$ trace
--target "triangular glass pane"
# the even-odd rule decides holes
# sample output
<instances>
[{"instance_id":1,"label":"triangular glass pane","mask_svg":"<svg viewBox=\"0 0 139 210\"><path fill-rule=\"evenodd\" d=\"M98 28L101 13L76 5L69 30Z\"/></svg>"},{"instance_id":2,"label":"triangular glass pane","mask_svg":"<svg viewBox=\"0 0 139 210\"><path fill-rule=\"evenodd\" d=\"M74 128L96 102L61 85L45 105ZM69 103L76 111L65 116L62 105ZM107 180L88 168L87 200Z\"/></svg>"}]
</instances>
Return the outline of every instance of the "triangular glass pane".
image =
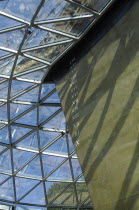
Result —
<instances>
[{"instance_id":1,"label":"triangular glass pane","mask_svg":"<svg viewBox=\"0 0 139 210\"><path fill-rule=\"evenodd\" d=\"M0 60L0 75L6 75L6 76L11 74L11 73L15 59L15 56L11 56L11 57L6 58L2 60Z\"/></svg>"},{"instance_id":2,"label":"triangular glass pane","mask_svg":"<svg viewBox=\"0 0 139 210\"><path fill-rule=\"evenodd\" d=\"M66 138L62 137L59 139L45 150L44 151L44 152L53 153L59 154L62 155L68 155L67 147L67 143Z\"/></svg>"},{"instance_id":3,"label":"triangular glass pane","mask_svg":"<svg viewBox=\"0 0 139 210\"><path fill-rule=\"evenodd\" d=\"M32 130L27 128L15 126L11 126L11 135L12 141L13 143L25 135L31 131Z\"/></svg>"},{"instance_id":4,"label":"triangular glass pane","mask_svg":"<svg viewBox=\"0 0 139 210\"><path fill-rule=\"evenodd\" d=\"M15 104L11 103L10 104L10 119L12 119L16 117L31 107L30 105Z\"/></svg>"},{"instance_id":5,"label":"triangular glass pane","mask_svg":"<svg viewBox=\"0 0 139 210\"><path fill-rule=\"evenodd\" d=\"M9 54L11 53L3 50L0 50L0 58Z\"/></svg>"},{"instance_id":6,"label":"triangular glass pane","mask_svg":"<svg viewBox=\"0 0 139 210\"><path fill-rule=\"evenodd\" d=\"M30 21L35 12L37 8L40 3L40 0L27 0L29 1L24 0L20 1L14 0L5 0L0 3L0 10L4 11L4 12L9 14L20 18L26 20Z\"/></svg>"},{"instance_id":7,"label":"triangular glass pane","mask_svg":"<svg viewBox=\"0 0 139 210\"><path fill-rule=\"evenodd\" d=\"M37 124L37 108L36 108L32 110L14 122L16 123L28 125L36 126Z\"/></svg>"},{"instance_id":8,"label":"triangular glass pane","mask_svg":"<svg viewBox=\"0 0 139 210\"><path fill-rule=\"evenodd\" d=\"M60 103L60 100L57 92L54 93L45 100L44 103Z\"/></svg>"},{"instance_id":9,"label":"triangular glass pane","mask_svg":"<svg viewBox=\"0 0 139 210\"><path fill-rule=\"evenodd\" d=\"M21 141L17 144L16 143L16 147L18 147L34 150L38 150L38 146L37 133L35 132L33 133Z\"/></svg>"},{"instance_id":10,"label":"triangular glass pane","mask_svg":"<svg viewBox=\"0 0 139 210\"><path fill-rule=\"evenodd\" d=\"M0 86L0 98L3 99L7 99L8 95L8 83L9 85L8 81L1 83Z\"/></svg>"},{"instance_id":11,"label":"triangular glass pane","mask_svg":"<svg viewBox=\"0 0 139 210\"><path fill-rule=\"evenodd\" d=\"M8 127L7 126L1 129L0 130L0 142L4 143L9 144L9 138L8 131Z\"/></svg>"},{"instance_id":12,"label":"triangular glass pane","mask_svg":"<svg viewBox=\"0 0 139 210\"><path fill-rule=\"evenodd\" d=\"M0 30L1 30L13 27L22 25L21 22L19 22L10 18L0 15Z\"/></svg>"},{"instance_id":13,"label":"triangular glass pane","mask_svg":"<svg viewBox=\"0 0 139 210\"><path fill-rule=\"evenodd\" d=\"M63 164L53 173L48 177L48 180L52 180L63 181L72 181L71 168L70 170L69 160L68 160Z\"/></svg>"},{"instance_id":14,"label":"triangular glass pane","mask_svg":"<svg viewBox=\"0 0 139 210\"><path fill-rule=\"evenodd\" d=\"M39 81L40 82L46 74L48 71L47 67L44 69L38 70L31 73L26 74L18 77L20 77L20 78L33 80L38 82Z\"/></svg>"},{"instance_id":15,"label":"triangular glass pane","mask_svg":"<svg viewBox=\"0 0 139 210\"><path fill-rule=\"evenodd\" d=\"M9 178L9 176L4 174L0 174L0 184L8 178Z\"/></svg>"},{"instance_id":16,"label":"triangular glass pane","mask_svg":"<svg viewBox=\"0 0 139 210\"><path fill-rule=\"evenodd\" d=\"M76 197L74 187L72 183L70 186L70 187L65 190L65 191L52 203L56 205L59 204L59 205L62 204L63 206L68 205L76 205Z\"/></svg>"},{"instance_id":17,"label":"triangular glass pane","mask_svg":"<svg viewBox=\"0 0 139 210\"><path fill-rule=\"evenodd\" d=\"M47 95L54 89L55 89L55 84L43 84L42 87L41 91L41 95L40 99L42 99Z\"/></svg>"},{"instance_id":18,"label":"triangular glass pane","mask_svg":"<svg viewBox=\"0 0 139 210\"><path fill-rule=\"evenodd\" d=\"M4 199L10 201L14 201L14 192L13 183L13 179L12 178L10 179L4 183L4 184L0 186L0 199Z\"/></svg>"},{"instance_id":19,"label":"triangular glass pane","mask_svg":"<svg viewBox=\"0 0 139 210\"><path fill-rule=\"evenodd\" d=\"M18 50L19 47L23 38L25 31L26 30L22 28L22 29L12 31L0 34L0 46L2 47L9 48L14 50Z\"/></svg>"},{"instance_id":20,"label":"triangular glass pane","mask_svg":"<svg viewBox=\"0 0 139 210\"><path fill-rule=\"evenodd\" d=\"M86 184L87 183L76 183L76 187L78 198L79 203L82 203L89 195L88 190Z\"/></svg>"},{"instance_id":21,"label":"triangular glass pane","mask_svg":"<svg viewBox=\"0 0 139 210\"><path fill-rule=\"evenodd\" d=\"M0 145L0 153L4 151L7 147Z\"/></svg>"},{"instance_id":22,"label":"triangular glass pane","mask_svg":"<svg viewBox=\"0 0 139 210\"><path fill-rule=\"evenodd\" d=\"M82 18L82 19L67 21L63 21L55 23L45 24L41 25L44 27L50 28L56 30L67 33L73 35L77 35L77 36L81 35L82 32L84 32L88 25L92 22L94 18Z\"/></svg>"},{"instance_id":23,"label":"triangular glass pane","mask_svg":"<svg viewBox=\"0 0 139 210\"><path fill-rule=\"evenodd\" d=\"M43 185L42 183L40 184L27 195L20 201L23 203L28 203L33 204L46 205L45 201L45 197Z\"/></svg>"},{"instance_id":24,"label":"triangular glass pane","mask_svg":"<svg viewBox=\"0 0 139 210\"><path fill-rule=\"evenodd\" d=\"M99 11L100 11L111 1L109 0L95 0L91 1L77 0L73 0L80 3L91 8L92 9Z\"/></svg>"},{"instance_id":25,"label":"triangular glass pane","mask_svg":"<svg viewBox=\"0 0 139 210\"><path fill-rule=\"evenodd\" d=\"M44 66L45 65L37 61L33 60L32 59L21 56L19 56L19 57L16 64L14 72L14 74L16 74L30 70L36 68Z\"/></svg>"},{"instance_id":26,"label":"triangular glass pane","mask_svg":"<svg viewBox=\"0 0 139 210\"><path fill-rule=\"evenodd\" d=\"M39 106L39 124L40 124L52 115L60 108L58 107L56 107L52 106L54 107L46 106Z\"/></svg>"},{"instance_id":27,"label":"triangular glass pane","mask_svg":"<svg viewBox=\"0 0 139 210\"><path fill-rule=\"evenodd\" d=\"M17 177L15 178L16 188L16 193L17 199L19 199L24 195L36 185L39 181L35 180L22 178Z\"/></svg>"},{"instance_id":28,"label":"triangular glass pane","mask_svg":"<svg viewBox=\"0 0 139 210\"><path fill-rule=\"evenodd\" d=\"M60 135L60 134L56 132L42 131L40 129L39 133L40 137L40 143L41 149L47 145L56 138Z\"/></svg>"},{"instance_id":29,"label":"triangular glass pane","mask_svg":"<svg viewBox=\"0 0 139 210\"><path fill-rule=\"evenodd\" d=\"M43 127L51 129L54 128L52 129L65 130L66 128L66 126L65 117L63 113L64 112L61 112L58 114L49 121L44 125L43 126Z\"/></svg>"},{"instance_id":30,"label":"triangular glass pane","mask_svg":"<svg viewBox=\"0 0 139 210\"><path fill-rule=\"evenodd\" d=\"M42 155L42 157L44 172L45 176L46 176L54 169L62 162L65 158L53 156L47 155Z\"/></svg>"},{"instance_id":31,"label":"triangular glass pane","mask_svg":"<svg viewBox=\"0 0 139 210\"><path fill-rule=\"evenodd\" d=\"M7 121L7 104L6 104L2 106L0 106L0 121L3 120L3 121Z\"/></svg>"},{"instance_id":32,"label":"triangular glass pane","mask_svg":"<svg viewBox=\"0 0 139 210\"><path fill-rule=\"evenodd\" d=\"M20 96L15 99L18 100L29 102L38 102L39 87L39 86L31 90Z\"/></svg>"},{"instance_id":33,"label":"triangular glass pane","mask_svg":"<svg viewBox=\"0 0 139 210\"><path fill-rule=\"evenodd\" d=\"M62 52L66 50L66 48L68 48L71 44L71 42L67 43L66 43L59 45L54 46L41 49L28 52L27 54L28 54L35 57L39 58L45 61L53 62L61 53L64 53Z\"/></svg>"},{"instance_id":34,"label":"triangular glass pane","mask_svg":"<svg viewBox=\"0 0 139 210\"><path fill-rule=\"evenodd\" d=\"M11 173L11 157L10 150L7 151L1 155L0 156L0 171L4 172L8 172Z\"/></svg>"},{"instance_id":35,"label":"triangular glass pane","mask_svg":"<svg viewBox=\"0 0 139 210\"><path fill-rule=\"evenodd\" d=\"M34 153L20 150L16 149L13 149L13 156L14 168L15 172L17 170L22 166L34 156Z\"/></svg>"},{"instance_id":36,"label":"triangular glass pane","mask_svg":"<svg viewBox=\"0 0 139 210\"><path fill-rule=\"evenodd\" d=\"M72 165L74 176L75 180L81 173L82 175L82 172L78 159L71 159Z\"/></svg>"},{"instance_id":37,"label":"triangular glass pane","mask_svg":"<svg viewBox=\"0 0 139 210\"><path fill-rule=\"evenodd\" d=\"M12 97L18 94L24 90L32 86L34 84L27 82L18 81L16 80L12 80L11 93L11 97Z\"/></svg>"},{"instance_id":38,"label":"triangular glass pane","mask_svg":"<svg viewBox=\"0 0 139 210\"><path fill-rule=\"evenodd\" d=\"M43 6L37 16L36 21L46 20L49 19L55 19L65 17L82 16L82 15L91 14L88 11L83 9L79 7L74 4L72 4L68 2L61 0L56 0L58 1L53 0L49 1L50 0L46 0ZM49 11L48 9L49 7Z\"/></svg>"},{"instance_id":39,"label":"triangular glass pane","mask_svg":"<svg viewBox=\"0 0 139 210\"><path fill-rule=\"evenodd\" d=\"M63 191L64 191L64 190L69 184L70 183L58 182L45 182L46 188L46 190L48 202L49 203Z\"/></svg>"},{"instance_id":40,"label":"triangular glass pane","mask_svg":"<svg viewBox=\"0 0 139 210\"><path fill-rule=\"evenodd\" d=\"M23 176L26 177L26 176L35 178L40 179L42 179L42 175L40 163L40 157L38 156L35 158L20 171L19 170L18 174Z\"/></svg>"},{"instance_id":41,"label":"triangular glass pane","mask_svg":"<svg viewBox=\"0 0 139 210\"><path fill-rule=\"evenodd\" d=\"M54 33L47 31L39 29L32 28L31 30L31 34L29 35L28 36L24 43L23 48L23 49L27 49L38 46L41 46L55 42L66 40L67 40L67 37Z\"/></svg>"}]
</instances>

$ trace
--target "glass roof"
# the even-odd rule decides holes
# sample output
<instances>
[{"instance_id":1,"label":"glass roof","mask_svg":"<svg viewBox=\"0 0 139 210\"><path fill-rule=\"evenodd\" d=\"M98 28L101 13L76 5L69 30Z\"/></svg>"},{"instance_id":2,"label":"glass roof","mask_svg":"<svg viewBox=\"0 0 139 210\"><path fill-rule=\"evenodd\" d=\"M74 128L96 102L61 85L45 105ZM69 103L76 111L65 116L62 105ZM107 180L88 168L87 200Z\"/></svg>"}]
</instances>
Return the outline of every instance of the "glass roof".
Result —
<instances>
[{"instance_id":1,"label":"glass roof","mask_svg":"<svg viewBox=\"0 0 139 210\"><path fill-rule=\"evenodd\" d=\"M42 210L50 209L54 207L72 207L76 209L83 208L92 208L92 204L90 203L90 199L78 160L66 124L60 101L54 84L44 84L43 81L51 67L62 55L74 45L101 16L105 11L115 0L11 0L0 0L0 202L3 209L12 209L8 203L18 210L26 209L38 209Z\"/></svg>"}]
</instances>

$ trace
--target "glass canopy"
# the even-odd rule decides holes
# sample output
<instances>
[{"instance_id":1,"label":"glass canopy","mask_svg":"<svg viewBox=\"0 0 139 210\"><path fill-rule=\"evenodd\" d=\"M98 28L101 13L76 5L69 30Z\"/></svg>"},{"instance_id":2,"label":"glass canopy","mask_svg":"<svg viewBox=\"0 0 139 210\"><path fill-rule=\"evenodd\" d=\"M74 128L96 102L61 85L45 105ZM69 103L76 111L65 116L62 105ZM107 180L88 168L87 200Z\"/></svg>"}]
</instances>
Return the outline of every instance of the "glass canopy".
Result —
<instances>
[{"instance_id":1,"label":"glass canopy","mask_svg":"<svg viewBox=\"0 0 139 210\"><path fill-rule=\"evenodd\" d=\"M0 201L2 209L15 209L19 210L28 209L33 209L44 210L56 207L77 209L84 208L92 208L92 206L81 169L66 125L64 116L56 89L54 84L44 84L43 81L51 67L61 56L75 44L102 15L115 0L27 0L0 0Z\"/></svg>"}]
</instances>

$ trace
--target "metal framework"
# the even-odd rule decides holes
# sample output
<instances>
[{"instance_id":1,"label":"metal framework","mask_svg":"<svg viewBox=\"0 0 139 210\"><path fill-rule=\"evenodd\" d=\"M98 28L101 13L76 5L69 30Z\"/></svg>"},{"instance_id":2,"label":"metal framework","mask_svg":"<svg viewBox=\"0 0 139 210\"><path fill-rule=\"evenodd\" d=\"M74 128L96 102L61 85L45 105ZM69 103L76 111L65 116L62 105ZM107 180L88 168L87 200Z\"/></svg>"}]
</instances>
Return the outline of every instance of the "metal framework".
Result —
<instances>
[{"instance_id":1,"label":"metal framework","mask_svg":"<svg viewBox=\"0 0 139 210\"><path fill-rule=\"evenodd\" d=\"M115 0L27 0L1 0L0 3L0 198L2 209L36 209L41 210L58 208L61 209L69 208L76 209L92 209L92 206L84 179L66 124L60 101L55 88L55 84L44 84L43 81L51 67L62 56L75 44L79 41L89 29L96 22ZM11 202L11 206L6 205Z\"/></svg>"}]
</instances>

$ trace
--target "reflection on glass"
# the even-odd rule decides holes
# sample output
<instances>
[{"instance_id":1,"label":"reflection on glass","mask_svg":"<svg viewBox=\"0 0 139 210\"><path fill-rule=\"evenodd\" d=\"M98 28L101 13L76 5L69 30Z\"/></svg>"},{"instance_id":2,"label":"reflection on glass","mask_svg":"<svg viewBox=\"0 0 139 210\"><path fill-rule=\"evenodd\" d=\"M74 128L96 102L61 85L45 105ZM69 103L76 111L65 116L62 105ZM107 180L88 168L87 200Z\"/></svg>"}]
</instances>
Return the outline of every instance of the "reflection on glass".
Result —
<instances>
[{"instance_id":1,"label":"reflection on glass","mask_svg":"<svg viewBox=\"0 0 139 210\"><path fill-rule=\"evenodd\" d=\"M37 67L45 66L43 64L39 62L22 56L19 56L19 57L16 64L15 68L14 73L15 74L22 72L23 72L27 71L26 72L34 68L39 68Z\"/></svg>"},{"instance_id":2,"label":"reflection on glass","mask_svg":"<svg viewBox=\"0 0 139 210\"><path fill-rule=\"evenodd\" d=\"M25 0L19 1L21 0L4 0L6 1L1 1L0 4L0 10L2 10L2 11L20 18L30 21L40 2L40 0L28 0L28 2Z\"/></svg>"},{"instance_id":3,"label":"reflection on glass","mask_svg":"<svg viewBox=\"0 0 139 210\"><path fill-rule=\"evenodd\" d=\"M0 60L0 74L3 75L10 75L12 70L15 59L15 56L10 57L6 58L7 59Z\"/></svg>"},{"instance_id":4,"label":"reflection on glass","mask_svg":"<svg viewBox=\"0 0 139 210\"><path fill-rule=\"evenodd\" d=\"M32 51L27 53L28 54L35 57L42 59L46 61L52 62L53 61L63 52L72 44L70 43L64 43L66 44L62 44L51 47L49 47L37 50Z\"/></svg>"},{"instance_id":5,"label":"reflection on glass","mask_svg":"<svg viewBox=\"0 0 139 210\"><path fill-rule=\"evenodd\" d=\"M22 22L19 22L10 18L0 15L0 30L6 29L12 27L23 25L23 24L20 23ZM1 5L1 1L0 3Z\"/></svg>"},{"instance_id":6,"label":"reflection on glass","mask_svg":"<svg viewBox=\"0 0 139 210\"><path fill-rule=\"evenodd\" d=\"M45 3L38 14L36 21L46 20L51 19L55 19L65 17L71 17L85 15L89 14L89 12L79 7L74 4L72 4L68 2L61 0L56 0L58 1L53 0L49 1L50 0L46 0Z\"/></svg>"},{"instance_id":7,"label":"reflection on glass","mask_svg":"<svg viewBox=\"0 0 139 210\"><path fill-rule=\"evenodd\" d=\"M46 68L39 70L29 73L25 74L21 76L17 76L24 79L34 80L35 82L38 81L36 82L41 82L41 81L48 71L47 66Z\"/></svg>"},{"instance_id":8,"label":"reflection on glass","mask_svg":"<svg viewBox=\"0 0 139 210\"><path fill-rule=\"evenodd\" d=\"M17 50L19 47L24 35L25 31L24 29L18 29L20 30L16 30L0 34L0 46L3 47L10 49Z\"/></svg>"},{"instance_id":9,"label":"reflection on glass","mask_svg":"<svg viewBox=\"0 0 139 210\"><path fill-rule=\"evenodd\" d=\"M0 58L2 58L2 57L7 55L11 53L8 52L3 50L0 50Z\"/></svg>"},{"instance_id":10,"label":"reflection on glass","mask_svg":"<svg viewBox=\"0 0 139 210\"><path fill-rule=\"evenodd\" d=\"M60 31L73 35L77 35L77 36L81 35L81 34L93 20L95 18L88 18L86 19L82 19L67 21L60 22L48 24L43 24L44 27L55 29L55 30Z\"/></svg>"},{"instance_id":11,"label":"reflection on glass","mask_svg":"<svg viewBox=\"0 0 139 210\"><path fill-rule=\"evenodd\" d=\"M67 37L54 33L40 29L37 29L33 28L29 30L32 32L30 33L32 34L28 35L27 39L26 39L22 48L23 49L27 49L37 46L41 46L55 42L62 41L67 39Z\"/></svg>"},{"instance_id":12,"label":"reflection on glass","mask_svg":"<svg viewBox=\"0 0 139 210\"><path fill-rule=\"evenodd\" d=\"M76 1L84 5L89 7L98 11L102 10L110 1L111 0L93 0L89 1L83 0L73 0Z\"/></svg>"},{"instance_id":13,"label":"reflection on glass","mask_svg":"<svg viewBox=\"0 0 139 210\"><path fill-rule=\"evenodd\" d=\"M40 0L0 0L0 9L1 13L0 18L0 86L0 156L0 199L4 199L15 202L16 199L16 210L46 210L47 202L48 197L48 202L52 202L52 208L47 208L53 210L53 206L63 206L72 205L75 209L77 198L75 192L75 180L79 183L84 181L82 176L76 180L82 172L78 162L76 154L71 155L74 151L74 147L71 139L66 130L66 124L65 119L57 92L54 84L42 84L45 76L53 63L65 53L76 41L75 37L82 35L94 19L92 13L87 10L80 7L73 2L62 0L45 0L44 3ZM109 0L75 0L80 3L97 10L101 10ZM79 201L84 200L84 191L82 194L78 184ZM18 205L20 201L25 204L29 203L31 206ZM35 205L41 205L45 208L35 206ZM44 191L45 181L47 186ZM69 39L70 35L75 35ZM31 59L34 55L35 60ZM10 177L14 174L14 178Z\"/></svg>"}]
</instances>

